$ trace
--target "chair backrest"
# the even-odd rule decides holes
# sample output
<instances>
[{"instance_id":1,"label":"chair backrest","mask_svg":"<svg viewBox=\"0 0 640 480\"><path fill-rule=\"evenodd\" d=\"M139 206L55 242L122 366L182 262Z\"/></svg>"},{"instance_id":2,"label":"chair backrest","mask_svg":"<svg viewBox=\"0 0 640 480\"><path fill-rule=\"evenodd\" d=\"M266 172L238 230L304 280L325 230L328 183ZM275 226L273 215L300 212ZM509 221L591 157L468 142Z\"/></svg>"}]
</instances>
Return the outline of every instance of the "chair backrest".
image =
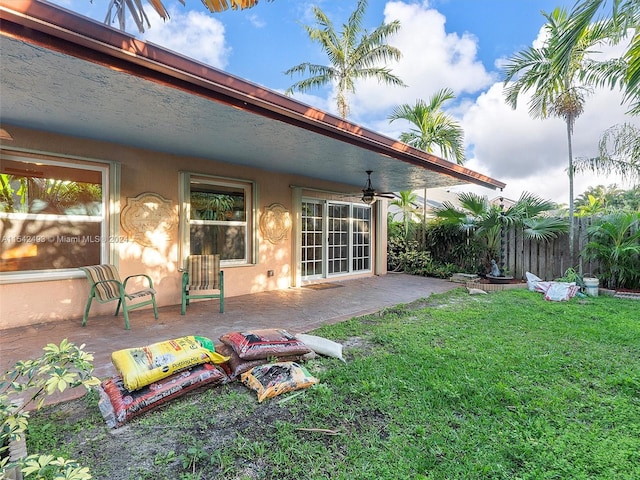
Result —
<instances>
[{"instance_id":1,"label":"chair backrest","mask_svg":"<svg viewBox=\"0 0 640 480\"><path fill-rule=\"evenodd\" d=\"M190 255L187 259L187 269L189 277L188 288L197 290L219 289L220 254L213 255Z\"/></svg>"},{"instance_id":2,"label":"chair backrest","mask_svg":"<svg viewBox=\"0 0 640 480\"><path fill-rule=\"evenodd\" d=\"M121 283L120 277L118 271L114 265L104 264L91 266L80 267L85 273L92 286L96 284L97 282L107 280L115 280L120 283ZM109 282L105 283L97 284L95 291L97 296L101 301L105 301L117 298L120 296L119 286L114 282Z\"/></svg>"}]
</instances>

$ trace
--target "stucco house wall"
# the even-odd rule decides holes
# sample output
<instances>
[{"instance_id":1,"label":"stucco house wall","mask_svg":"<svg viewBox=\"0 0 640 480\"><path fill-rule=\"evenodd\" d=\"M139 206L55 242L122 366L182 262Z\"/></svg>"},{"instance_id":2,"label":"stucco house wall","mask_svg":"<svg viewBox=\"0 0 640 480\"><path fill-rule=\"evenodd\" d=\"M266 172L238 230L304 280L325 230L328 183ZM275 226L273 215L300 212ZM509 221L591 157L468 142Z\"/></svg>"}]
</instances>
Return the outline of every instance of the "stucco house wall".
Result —
<instances>
[{"instance_id":1,"label":"stucco house wall","mask_svg":"<svg viewBox=\"0 0 640 480\"><path fill-rule=\"evenodd\" d=\"M264 170L205 159L177 156L114 144L64 136L50 133L11 127L13 142L3 148L3 154L37 153L56 158L118 163L120 168L119 203L121 212L129 199L144 193L157 194L170 202L180 222L185 220L179 217L179 175L180 171L255 182L255 216L253 237L257 243L253 262L247 265L225 266L225 296L229 297L271 290L288 288L296 284L296 257L293 253L297 219L292 217L293 223L285 239L277 243L265 239L258 224L265 207L275 204L281 204L287 212L294 213L292 186L303 186L302 195L311 198L355 201L359 195L328 193L343 191L348 192L351 187L294 175L278 174ZM0 329L44 322L64 320L75 321L82 316L88 295L89 285L82 272L78 270L69 273L63 279L47 280L46 274L39 278L22 281L5 280L0 285ZM147 273L153 280L159 306L180 304L182 257L180 247L179 231L176 225L167 238L146 246L130 240L116 242L113 262L117 263L122 277L138 273ZM373 267L370 272L351 276L363 276L386 273L386 256L372 255ZM115 303L101 304L93 302L90 315L113 314ZM119 231L109 233L115 238L128 237L120 224ZM384 238L379 246L386 248ZM372 230L377 229L374 218Z\"/></svg>"}]
</instances>

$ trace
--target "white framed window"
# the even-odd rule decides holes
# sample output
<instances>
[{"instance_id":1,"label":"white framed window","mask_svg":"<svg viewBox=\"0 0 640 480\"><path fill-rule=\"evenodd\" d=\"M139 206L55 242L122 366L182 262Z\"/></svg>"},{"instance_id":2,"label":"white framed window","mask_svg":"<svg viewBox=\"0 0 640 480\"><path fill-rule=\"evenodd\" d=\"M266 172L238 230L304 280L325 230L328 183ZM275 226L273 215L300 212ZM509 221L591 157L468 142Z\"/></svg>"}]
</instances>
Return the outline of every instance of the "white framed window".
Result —
<instances>
[{"instance_id":1,"label":"white framed window","mask_svg":"<svg viewBox=\"0 0 640 480\"><path fill-rule=\"evenodd\" d=\"M220 254L221 265L240 265L251 264L255 256L253 252L254 246L254 186L253 182L182 172L181 177L181 203L183 207L181 213L181 242L183 258L191 254Z\"/></svg>"},{"instance_id":2,"label":"white framed window","mask_svg":"<svg viewBox=\"0 0 640 480\"><path fill-rule=\"evenodd\" d=\"M77 267L112 261L115 238L120 232L109 214L117 166L109 163L48 155L3 151L0 156L0 282L7 283L67 278L81 275Z\"/></svg>"}]
</instances>

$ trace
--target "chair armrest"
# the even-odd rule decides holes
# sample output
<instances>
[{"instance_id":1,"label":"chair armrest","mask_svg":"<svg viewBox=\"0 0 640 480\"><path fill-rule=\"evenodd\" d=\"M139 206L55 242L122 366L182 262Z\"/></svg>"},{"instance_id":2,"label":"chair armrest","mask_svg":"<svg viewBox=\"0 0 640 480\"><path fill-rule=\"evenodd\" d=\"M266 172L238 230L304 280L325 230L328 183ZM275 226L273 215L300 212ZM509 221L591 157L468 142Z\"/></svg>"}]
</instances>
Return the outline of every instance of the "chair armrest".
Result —
<instances>
[{"instance_id":1,"label":"chair armrest","mask_svg":"<svg viewBox=\"0 0 640 480\"><path fill-rule=\"evenodd\" d=\"M138 277L145 277L148 283L148 288L153 288L153 285L152 280L150 276L145 274L135 274L126 277L123 283L124 287L126 288L127 283L130 279Z\"/></svg>"}]
</instances>

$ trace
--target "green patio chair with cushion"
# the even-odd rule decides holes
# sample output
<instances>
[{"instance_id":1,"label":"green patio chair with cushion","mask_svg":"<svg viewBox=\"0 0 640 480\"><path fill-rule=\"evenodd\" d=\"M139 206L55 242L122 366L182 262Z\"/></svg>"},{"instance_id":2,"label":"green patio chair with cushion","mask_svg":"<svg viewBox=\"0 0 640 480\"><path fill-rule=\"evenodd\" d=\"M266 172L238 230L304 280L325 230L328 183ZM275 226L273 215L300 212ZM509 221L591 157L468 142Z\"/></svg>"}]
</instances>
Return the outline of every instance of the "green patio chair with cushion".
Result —
<instances>
[{"instance_id":1,"label":"green patio chair with cushion","mask_svg":"<svg viewBox=\"0 0 640 480\"><path fill-rule=\"evenodd\" d=\"M185 316L187 304L189 306L190 299L219 298L220 303L219 312L224 314L224 275L222 270L220 270L220 257L217 253L216 255L189 255L186 262L186 268L180 271L183 271L182 284L182 293L181 314ZM193 292L204 292L202 293L191 293ZM218 292L211 292L216 289Z\"/></svg>"},{"instance_id":2,"label":"green patio chair with cushion","mask_svg":"<svg viewBox=\"0 0 640 480\"><path fill-rule=\"evenodd\" d=\"M131 275L125 278L123 283L117 269L114 265L104 264L91 266L79 267L85 273L90 285L90 292L83 318L82 327L86 326L88 316L93 299L100 303L105 303L118 300L118 304L114 315L117 316L121 306L123 311L125 323L125 329L130 330L129 317L129 311L138 308L149 305L153 305L155 319L158 319L158 311L155 296L155 292L151 278L145 274L139 274ZM129 280L137 277L145 277L148 287L138 291L132 292L127 292L126 287ZM134 299L139 299L144 298L144 300L131 303Z\"/></svg>"}]
</instances>

